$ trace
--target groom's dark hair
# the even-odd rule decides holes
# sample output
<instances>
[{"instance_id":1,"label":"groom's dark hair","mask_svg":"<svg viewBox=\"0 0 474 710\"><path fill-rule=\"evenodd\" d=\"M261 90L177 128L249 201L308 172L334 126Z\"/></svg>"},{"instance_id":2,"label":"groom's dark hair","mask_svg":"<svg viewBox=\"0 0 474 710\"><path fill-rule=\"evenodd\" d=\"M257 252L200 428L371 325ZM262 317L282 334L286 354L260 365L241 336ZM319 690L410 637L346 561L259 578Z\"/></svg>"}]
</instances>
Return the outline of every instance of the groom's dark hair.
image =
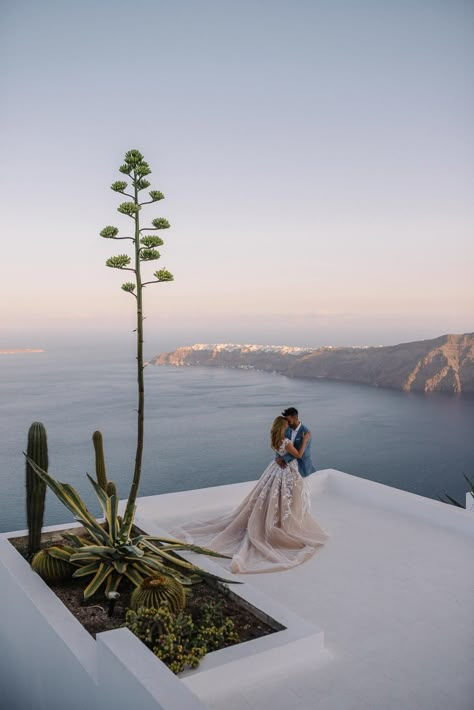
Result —
<instances>
[{"instance_id":1,"label":"groom's dark hair","mask_svg":"<svg viewBox=\"0 0 474 710\"><path fill-rule=\"evenodd\" d=\"M298 411L297 409L293 407L288 407L290 408L286 408L282 413L282 416L286 417L289 416L298 416Z\"/></svg>"}]
</instances>

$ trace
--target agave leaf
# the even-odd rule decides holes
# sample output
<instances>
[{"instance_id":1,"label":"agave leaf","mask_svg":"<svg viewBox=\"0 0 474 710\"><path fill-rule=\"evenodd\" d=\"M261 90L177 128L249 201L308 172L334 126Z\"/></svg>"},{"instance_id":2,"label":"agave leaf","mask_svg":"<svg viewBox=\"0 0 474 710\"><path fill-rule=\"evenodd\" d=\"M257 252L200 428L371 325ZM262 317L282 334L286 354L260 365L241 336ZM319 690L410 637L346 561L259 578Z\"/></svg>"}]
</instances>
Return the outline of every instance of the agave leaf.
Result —
<instances>
[{"instance_id":1,"label":"agave leaf","mask_svg":"<svg viewBox=\"0 0 474 710\"><path fill-rule=\"evenodd\" d=\"M149 548L159 553L161 550L168 551L174 550L185 551L191 551L200 554L226 559L230 559L229 555L225 555L203 547L189 543L182 542L178 540L148 536L141 536L141 542L153 544L153 541L166 543L164 545L154 546Z\"/></svg>"},{"instance_id":2,"label":"agave leaf","mask_svg":"<svg viewBox=\"0 0 474 710\"><path fill-rule=\"evenodd\" d=\"M139 586L145 577L133 566L128 567L124 574L135 586Z\"/></svg>"},{"instance_id":3,"label":"agave leaf","mask_svg":"<svg viewBox=\"0 0 474 710\"><path fill-rule=\"evenodd\" d=\"M106 587L105 592L106 596L111 592L117 591L120 584L123 578L123 575L117 574L114 570L107 578Z\"/></svg>"},{"instance_id":4,"label":"agave leaf","mask_svg":"<svg viewBox=\"0 0 474 710\"><path fill-rule=\"evenodd\" d=\"M116 571L121 575L122 575L126 572L128 565L128 564L127 560L114 560L112 564Z\"/></svg>"},{"instance_id":5,"label":"agave leaf","mask_svg":"<svg viewBox=\"0 0 474 710\"><path fill-rule=\"evenodd\" d=\"M120 527L118 538L119 542L124 544L128 543L130 536L131 529L133 525L134 517L136 509L136 505L133 505L131 508L129 503L127 503L126 509L123 517L122 524Z\"/></svg>"},{"instance_id":6,"label":"agave leaf","mask_svg":"<svg viewBox=\"0 0 474 710\"><path fill-rule=\"evenodd\" d=\"M449 501L451 504L455 506L460 508L464 508L465 507L464 504L461 503L452 497L448 494L445 494L445 496Z\"/></svg>"},{"instance_id":7,"label":"agave leaf","mask_svg":"<svg viewBox=\"0 0 474 710\"><path fill-rule=\"evenodd\" d=\"M90 541L81 536L75 535L68 533L62 533L62 537L72 543L75 547L75 551L77 551L77 548L85 546L90 545Z\"/></svg>"},{"instance_id":8,"label":"agave leaf","mask_svg":"<svg viewBox=\"0 0 474 710\"><path fill-rule=\"evenodd\" d=\"M48 553L51 557L65 561L70 562L71 555L72 555L77 551L73 548L59 547L53 546L48 548Z\"/></svg>"},{"instance_id":9,"label":"agave leaf","mask_svg":"<svg viewBox=\"0 0 474 710\"><path fill-rule=\"evenodd\" d=\"M87 472L86 475L90 482L98 499L105 517L106 517L107 496L105 492Z\"/></svg>"},{"instance_id":10,"label":"agave leaf","mask_svg":"<svg viewBox=\"0 0 474 710\"><path fill-rule=\"evenodd\" d=\"M107 496L106 505L106 511L105 515L108 525L109 535L113 543L115 543L117 538L118 532L118 521L117 517L118 509L118 498L115 494L111 496Z\"/></svg>"},{"instance_id":11,"label":"agave leaf","mask_svg":"<svg viewBox=\"0 0 474 710\"><path fill-rule=\"evenodd\" d=\"M79 559L79 555L96 555L99 557L109 558L114 556L116 552L115 548L109 545L88 545L79 550L74 552L76 553L73 555Z\"/></svg>"},{"instance_id":12,"label":"agave leaf","mask_svg":"<svg viewBox=\"0 0 474 710\"><path fill-rule=\"evenodd\" d=\"M227 559L231 559L230 556L215 552L206 548L201 547L190 543L181 543L178 545L163 545L162 550L167 551L189 551L194 552L198 554L203 554L209 556Z\"/></svg>"},{"instance_id":13,"label":"agave leaf","mask_svg":"<svg viewBox=\"0 0 474 710\"><path fill-rule=\"evenodd\" d=\"M227 583L235 583L240 584L241 582L234 580L229 580L210 573L202 569L197 566L182 559L172 553L165 552L160 548L145 540L141 543L151 548L155 553L157 555L165 560L169 560L173 564L182 568L188 570L192 573L200 576L206 578Z\"/></svg>"},{"instance_id":14,"label":"agave leaf","mask_svg":"<svg viewBox=\"0 0 474 710\"><path fill-rule=\"evenodd\" d=\"M129 557L140 558L145 554L143 550L134 545L124 545L119 548L120 552L124 551L129 554L128 555Z\"/></svg>"},{"instance_id":15,"label":"agave leaf","mask_svg":"<svg viewBox=\"0 0 474 710\"><path fill-rule=\"evenodd\" d=\"M100 526L87 508L77 492L72 486L66 483L62 483L58 481L40 467L29 457L25 453L25 456L35 473L43 480L59 499L87 529L94 539L103 542L107 542L107 536L104 530Z\"/></svg>"},{"instance_id":16,"label":"agave leaf","mask_svg":"<svg viewBox=\"0 0 474 710\"><path fill-rule=\"evenodd\" d=\"M77 578L94 574L97 572L100 564L98 560L89 564L81 566L71 575L75 578Z\"/></svg>"},{"instance_id":17,"label":"agave leaf","mask_svg":"<svg viewBox=\"0 0 474 710\"><path fill-rule=\"evenodd\" d=\"M228 583L243 583L236 580L229 580L213 574L197 566L173 556L165 552L159 553L164 559L168 559L170 561L174 564L184 569L190 570L191 572L204 578L213 579L217 581Z\"/></svg>"},{"instance_id":18,"label":"agave leaf","mask_svg":"<svg viewBox=\"0 0 474 710\"><path fill-rule=\"evenodd\" d=\"M84 590L83 597L84 595L84 599L88 599L95 594L103 583L111 573L113 568L101 562L98 569L94 577Z\"/></svg>"},{"instance_id":19,"label":"agave leaf","mask_svg":"<svg viewBox=\"0 0 474 710\"><path fill-rule=\"evenodd\" d=\"M463 475L471 490L471 494L474 495L474 481L469 478L466 474L463 474Z\"/></svg>"},{"instance_id":20,"label":"agave leaf","mask_svg":"<svg viewBox=\"0 0 474 710\"><path fill-rule=\"evenodd\" d=\"M147 574L153 573L155 571L161 572L165 572L169 569L164 563L155 557L149 556L144 556L140 561L135 563L135 566L138 566L139 569L145 569Z\"/></svg>"},{"instance_id":21,"label":"agave leaf","mask_svg":"<svg viewBox=\"0 0 474 710\"><path fill-rule=\"evenodd\" d=\"M110 551L112 554L108 554L96 552L88 552L86 548L84 548L83 551L77 552L69 558L71 563L78 564L76 563L82 564L86 562L100 562L104 561L111 562L113 558L113 549Z\"/></svg>"}]
</instances>

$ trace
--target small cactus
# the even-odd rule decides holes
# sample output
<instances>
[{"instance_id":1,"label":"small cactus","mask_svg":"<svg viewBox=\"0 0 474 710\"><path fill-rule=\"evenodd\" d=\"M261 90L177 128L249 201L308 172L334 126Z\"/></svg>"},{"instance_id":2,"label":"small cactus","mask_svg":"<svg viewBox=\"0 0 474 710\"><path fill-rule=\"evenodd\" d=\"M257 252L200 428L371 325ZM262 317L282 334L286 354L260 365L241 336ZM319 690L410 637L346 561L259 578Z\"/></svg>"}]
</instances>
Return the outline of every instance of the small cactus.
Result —
<instances>
[{"instance_id":1,"label":"small cactus","mask_svg":"<svg viewBox=\"0 0 474 710\"><path fill-rule=\"evenodd\" d=\"M106 492L107 480L102 434L100 431L95 431L92 437L95 453L95 458L96 476L98 485Z\"/></svg>"},{"instance_id":2,"label":"small cactus","mask_svg":"<svg viewBox=\"0 0 474 710\"><path fill-rule=\"evenodd\" d=\"M156 575L145 579L133 592L131 598L131 609L136 610L142 607L158 609L161 605L166 605L173 614L177 614L184 609L186 599L185 590L182 584L177 580L172 577L165 575Z\"/></svg>"},{"instance_id":3,"label":"small cactus","mask_svg":"<svg viewBox=\"0 0 474 710\"><path fill-rule=\"evenodd\" d=\"M50 552L61 547L56 546L42 549L35 554L31 563L32 568L36 572L48 583L55 584L59 583L71 577L74 570L74 566L64 560L52 556Z\"/></svg>"},{"instance_id":4,"label":"small cactus","mask_svg":"<svg viewBox=\"0 0 474 710\"><path fill-rule=\"evenodd\" d=\"M46 485L34 471L27 460L26 465L26 500L28 535L28 546L30 554L36 552L40 547L41 532L43 521L46 490ZM45 428L43 424L39 422L34 422L29 429L28 435L27 454L36 464L46 471L48 470L48 457L47 436Z\"/></svg>"}]
</instances>

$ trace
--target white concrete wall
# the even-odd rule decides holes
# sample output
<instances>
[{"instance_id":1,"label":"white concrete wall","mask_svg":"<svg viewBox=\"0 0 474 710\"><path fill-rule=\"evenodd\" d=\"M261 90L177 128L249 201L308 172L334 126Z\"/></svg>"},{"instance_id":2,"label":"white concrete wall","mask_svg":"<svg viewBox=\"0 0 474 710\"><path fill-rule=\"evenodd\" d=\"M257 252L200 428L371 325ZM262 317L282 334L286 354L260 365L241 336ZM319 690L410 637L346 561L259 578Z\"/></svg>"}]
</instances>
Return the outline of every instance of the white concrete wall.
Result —
<instances>
[{"instance_id":1,"label":"white concrete wall","mask_svg":"<svg viewBox=\"0 0 474 710\"><path fill-rule=\"evenodd\" d=\"M320 481L324 481L324 485L329 490L352 499L370 504L377 508L389 510L430 523L434 525L472 536L474 532L473 518L467 511L448 504L375 482L361 478L332 469L328 469L314 474L307 479L310 488L320 485Z\"/></svg>"},{"instance_id":2,"label":"white concrete wall","mask_svg":"<svg viewBox=\"0 0 474 710\"><path fill-rule=\"evenodd\" d=\"M8 534L1 534L0 539L0 707L5 710L102 710L109 708L128 710L135 708L142 710L205 710L205 706L188 688L127 629L119 629L98 635L96 642L8 541ZM58 530L59 525L46 530Z\"/></svg>"}]
</instances>

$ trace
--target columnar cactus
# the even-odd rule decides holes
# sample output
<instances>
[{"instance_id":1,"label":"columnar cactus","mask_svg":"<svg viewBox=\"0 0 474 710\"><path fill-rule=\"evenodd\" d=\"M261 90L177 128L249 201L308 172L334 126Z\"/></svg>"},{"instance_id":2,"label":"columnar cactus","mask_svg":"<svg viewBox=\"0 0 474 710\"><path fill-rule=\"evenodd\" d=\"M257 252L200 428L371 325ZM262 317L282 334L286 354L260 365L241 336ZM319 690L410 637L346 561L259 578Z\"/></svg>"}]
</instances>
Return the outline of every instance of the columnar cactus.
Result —
<instances>
[{"instance_id":1,"label":"columnar cactus","mask_svg":"<svg viewBox=\"0 0 474 710\"><path fill-rule=\"evenodd\" d=\"M185 591L183 585L177 580L166 575L156 575L145 579L133 592L131 598L131 609L136 610L142 607L158 609L161 605L166 605L174 615L183 610L186 599Z\"/></svg>"},{"instance_id":2,"label":"columnar cactus","mask_svg":"<svg viewBox=\"0 0 474 710\"><path fill-rule=\"evenodd\" d=\"M108 481L107 483L106 490L107 496L111 497L111 496L115 495L116 497L117 493L117 490L114 481Z\"/></svg>"},{"instance_id":3,"label":"columnar cactus","mask_svg":"<svg viewBox=\"0 0 474 710\"><path fill-rule=\"evenodd\" d=\"M46 485L36 474L27 460L26 465L26 500L28 535L28 544L29 552L33 553L39 550L45 503ZM43 424L39 422L34 422L29 429L28 436L27 453L30 458L46 472L48 469L48 457L47 436L45 428Z\"/></svg>"},{"instance_id":4,"label":"columnar cactus","mask_svg":"<svg viewBox=\"0 0 474 710\"><path fill-rule=\"evenodd\" d=\"M95 453L95 458L96 476L98 485L105 491L107 486L107 479L104 454L102 433L99 431L95 431L92 437Z\"/></svg>"},{"instance_id":5,"label":"columnar cactus","mask_svg":"<svg viewBox=\"0 0 474 710\"><path fill-rule=\"evenodd\" d=\"M61 546L52 547L41 549L35 554L31 563L33 570L39 574L47 583L55 584L59 583L72 576L75 567L71 564L54 556L55 552L61 553Z\"/></svg>"}]
</instances>

